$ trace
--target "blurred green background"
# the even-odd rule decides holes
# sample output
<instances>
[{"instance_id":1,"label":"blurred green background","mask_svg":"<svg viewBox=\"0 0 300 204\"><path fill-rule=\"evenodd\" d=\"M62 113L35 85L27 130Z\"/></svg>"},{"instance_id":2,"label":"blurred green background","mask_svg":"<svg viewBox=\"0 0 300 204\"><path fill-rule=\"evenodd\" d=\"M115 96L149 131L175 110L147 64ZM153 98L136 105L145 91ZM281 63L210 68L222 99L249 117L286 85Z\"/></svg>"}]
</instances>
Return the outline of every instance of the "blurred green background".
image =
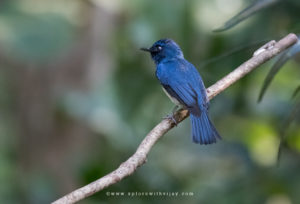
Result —
<instances>
[{"instance_id":1,"label":"blurred green background","mask_svg":"<svg viewBox=\"0 0 300 204\"><path fill-rule=\"evenodd\" d=\"M260 12L226 32L215 33L211 32L252 2L245 0L164 0L126 0L2 0L0 6L0 203L49 203L69 192L107 174L132 155L146 134L172 110L173 105L163 93L155 76L155 67L148 54L141 52L139 47L148 47L157 40L166 37L174 39L181 46L186 58L197 67L208 87L252 56L253 52L266 41L280 38L291 32L300 33L300 4L297 0L280 2ZM294 59L289 61L275 78L261 103L257 104L257 98L264 79L275 60L270 61L229 88L211 101L210 114L223 139L214 145L204 146L193 144L190 137L190 121L186 120L168 133L155 145L148 157L148 162L137 170L132 176L80 202L89 204L98 203L163 203L246 203L286 204L300 203L300 133L299 118L289 125L286 135L286 139L278 168L276 162L279 140L279 130L295 103L291 98L294 88L299 85L299 60ZM109 196L110 192L193 192L190 196L171 197L157 196Z\"/></svg>"}]
</instances>

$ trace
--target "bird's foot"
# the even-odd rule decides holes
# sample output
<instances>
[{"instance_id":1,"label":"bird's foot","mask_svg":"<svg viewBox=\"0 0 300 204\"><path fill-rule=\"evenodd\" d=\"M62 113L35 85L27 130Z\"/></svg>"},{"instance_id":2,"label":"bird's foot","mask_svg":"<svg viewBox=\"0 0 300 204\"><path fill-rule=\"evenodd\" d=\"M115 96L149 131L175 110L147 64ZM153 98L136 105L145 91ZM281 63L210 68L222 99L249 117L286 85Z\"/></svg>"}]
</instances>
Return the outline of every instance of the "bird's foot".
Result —
<instances>
[{"instance_id":1,"label":"bird's foot","mask_svg":"<svg viewBox=\"0 0 300 204\"><path fill-rule=\"evenodd\" d=\"M167 119L173 121L176 127L178 123L177 122L175 118L173 113L171 114L170 114L165 117L163 117L163 119Z\"/></svg>"}]
</instances>

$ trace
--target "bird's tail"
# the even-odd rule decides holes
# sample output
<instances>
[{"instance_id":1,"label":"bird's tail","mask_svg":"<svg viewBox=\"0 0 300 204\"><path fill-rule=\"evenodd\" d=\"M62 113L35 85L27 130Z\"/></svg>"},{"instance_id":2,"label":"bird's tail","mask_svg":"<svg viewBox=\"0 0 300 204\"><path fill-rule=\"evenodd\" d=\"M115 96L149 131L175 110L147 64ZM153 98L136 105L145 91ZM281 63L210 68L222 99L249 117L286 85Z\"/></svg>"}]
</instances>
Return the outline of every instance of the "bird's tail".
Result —
<instances>
[{"instance_id":1,"label":"bird's tail","mask_svg":"<svg viewBox=\"0 0 300 204\"><path fill-rule=\"evenodd\" d=\"M217 139L221 139L221 138L216 129L210 120L207 112L203 111L200 116L197 116L192 114L190 115L192 126L192 136L193 142L203 144L209 144L216 143Z\"/></svg>"}]
</instances>

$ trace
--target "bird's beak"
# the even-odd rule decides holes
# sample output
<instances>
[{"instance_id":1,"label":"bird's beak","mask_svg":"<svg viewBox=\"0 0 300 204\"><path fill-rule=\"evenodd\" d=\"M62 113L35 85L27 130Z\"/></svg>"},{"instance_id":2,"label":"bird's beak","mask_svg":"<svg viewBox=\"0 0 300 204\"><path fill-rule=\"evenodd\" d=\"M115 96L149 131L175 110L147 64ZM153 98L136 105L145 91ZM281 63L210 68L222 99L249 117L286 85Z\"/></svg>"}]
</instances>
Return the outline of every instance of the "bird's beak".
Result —
<instances>
[{"instance_id":1,"label":"bird's beak","mask_svg":"<svg viewBox=\"0 0 300 204\"><path fill-rule=\"evenodd\" d=\"M148 52L152 52L152 50L148 48L140 48L140 50Z\"/></svg>"}]
</instances>

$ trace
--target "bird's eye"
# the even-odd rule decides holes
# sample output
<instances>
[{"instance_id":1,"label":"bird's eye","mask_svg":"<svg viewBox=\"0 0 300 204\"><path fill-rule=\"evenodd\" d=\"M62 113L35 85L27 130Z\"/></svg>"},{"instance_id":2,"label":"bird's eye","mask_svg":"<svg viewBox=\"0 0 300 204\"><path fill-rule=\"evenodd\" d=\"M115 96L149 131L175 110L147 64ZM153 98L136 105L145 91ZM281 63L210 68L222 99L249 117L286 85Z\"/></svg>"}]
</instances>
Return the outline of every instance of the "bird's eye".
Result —
<instances>
[{"instance_id":1,"label":"bird's eye","mask_svg":"<svg viewBox=\"0 0 300 204\"><path fill-rule=\"evenodd\" d=\"M158 50L162 50L162 47L161 46L157 46L157 47Z\"/></svg>"}]
</instances>

